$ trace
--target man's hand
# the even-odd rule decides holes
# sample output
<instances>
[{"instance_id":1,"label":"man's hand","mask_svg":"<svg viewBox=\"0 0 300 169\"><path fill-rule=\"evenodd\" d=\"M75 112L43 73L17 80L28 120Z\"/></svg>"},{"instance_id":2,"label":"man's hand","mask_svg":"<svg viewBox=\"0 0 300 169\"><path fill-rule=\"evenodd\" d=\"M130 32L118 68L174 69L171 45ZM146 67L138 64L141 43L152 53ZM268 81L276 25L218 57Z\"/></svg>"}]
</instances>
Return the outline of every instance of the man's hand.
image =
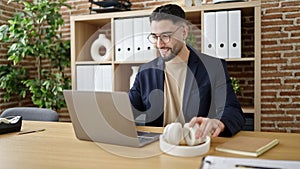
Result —
<instances>
[{"instance_id":1,"label":"man's hand","mask_svg":"<svg viewBox=\"0 0 300 169\"><path fill-rule=\"evenodd\" d=\"M199 128L196 133L196 139L202 138L208 136L206 135L211 135L212 137L216 137L225 129L225 125L221 121L217 119L213 119L201 117L193 117L189 123L189 126L192 127L197 123L198 123L200 127Z\"/></svg>"}]
</instances>

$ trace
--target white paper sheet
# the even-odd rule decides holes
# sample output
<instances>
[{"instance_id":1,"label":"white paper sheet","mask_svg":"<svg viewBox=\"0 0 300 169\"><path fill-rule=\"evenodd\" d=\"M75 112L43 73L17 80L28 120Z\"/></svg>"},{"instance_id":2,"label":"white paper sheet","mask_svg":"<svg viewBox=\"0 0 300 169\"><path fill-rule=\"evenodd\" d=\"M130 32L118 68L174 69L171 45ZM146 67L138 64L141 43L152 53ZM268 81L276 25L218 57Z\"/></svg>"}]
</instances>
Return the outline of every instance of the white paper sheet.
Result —
<instances>
[{"instance_id":1,"label":"white paper sheet","mask_svg":"<svg viewBox=\"0 0 300 169\"><path fill-rule=\"evenodd\" d=\"M228 157L212 156L205 156L202 162L202 165L200 169L237 169L241 168L258 169L299 169L300 163L300 161L282 160L268 160L264 159L246 158L232 158Z\"/></svg>"}]
</instances>

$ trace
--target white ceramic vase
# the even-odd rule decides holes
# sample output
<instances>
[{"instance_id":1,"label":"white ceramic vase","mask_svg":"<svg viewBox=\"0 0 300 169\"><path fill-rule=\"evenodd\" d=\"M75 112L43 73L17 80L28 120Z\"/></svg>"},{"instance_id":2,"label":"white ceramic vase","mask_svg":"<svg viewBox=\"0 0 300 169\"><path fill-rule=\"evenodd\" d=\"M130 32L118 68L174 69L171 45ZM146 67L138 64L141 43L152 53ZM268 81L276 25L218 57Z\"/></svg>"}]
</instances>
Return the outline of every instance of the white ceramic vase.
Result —
<instances>
[{"instance_id":1,"label":"white ceramic vase","mask_svg":"<svg viewBox=\"0 0 300 169\"><path fill-rule=\"evenodd\" d=\"M108 40L104 34L99 34L99 36L92 44L90 50L91 56L94 61L107 61L111 59L111 41L109 39ZM105 54L103 54L103 55L99 53L99 49L102 47L106 48L105 49Z\"/></svg>"},{"instance_id":2,"label":"white ceramic vase","mask_svg":"<svg viewBox=\"0 0 300 169\"><path fill-rule=\"evenodd\" d=\"M135 80L135 78L138 72L139 66L132 66L131 69L132 69L132 73L130 77L130 89L132 87Z\"/></svg>"}]
</instances>

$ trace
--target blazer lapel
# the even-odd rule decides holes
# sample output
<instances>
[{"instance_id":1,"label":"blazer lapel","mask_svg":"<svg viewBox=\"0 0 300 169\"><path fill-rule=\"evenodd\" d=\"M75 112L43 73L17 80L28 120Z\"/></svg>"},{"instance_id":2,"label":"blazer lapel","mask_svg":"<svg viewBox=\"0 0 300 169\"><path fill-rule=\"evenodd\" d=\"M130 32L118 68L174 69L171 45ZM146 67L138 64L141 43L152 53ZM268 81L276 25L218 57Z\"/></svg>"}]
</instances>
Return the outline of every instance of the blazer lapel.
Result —
<instances>
[{"instance_id":1,"label":"blazer lapel","mask_svg":"<svg viewBox=\"0 0 300 169\"><path fill-rule=\"evenodd\" d=\"M194 92L199 92L197 82L196 76L198 68L199 67L194 65L200 65L196 63L199 62L199 59L193 48L192 48L188 46L188 48L190 51L190 53L188 61L188 69L186 75L185 85L183 103L183 108L182 106L184 116L186 122L190 121L190 115L192 118L193 114L197 115L198 111L198 106L199 108L200 100L198 103L197 99L201 99L199 97L199 93L191 93ZM192 96L196 96L195 98Z\"/></svg>"},{"instance_id":2,"label":"blazer lapel","mask_svg":"<svg viewBox=\"0 0 300 169\"><path fill-rule=\"evenodd\" d=\"M164 91L164 71L165 63L161 57L159 57L156 64L156 68L154 68L162 71L157 71L157 77L158 77L157 81L156 85L157 84L156 88L158 89L162 89L160 90Z\"/></svg>"}]
</instances>

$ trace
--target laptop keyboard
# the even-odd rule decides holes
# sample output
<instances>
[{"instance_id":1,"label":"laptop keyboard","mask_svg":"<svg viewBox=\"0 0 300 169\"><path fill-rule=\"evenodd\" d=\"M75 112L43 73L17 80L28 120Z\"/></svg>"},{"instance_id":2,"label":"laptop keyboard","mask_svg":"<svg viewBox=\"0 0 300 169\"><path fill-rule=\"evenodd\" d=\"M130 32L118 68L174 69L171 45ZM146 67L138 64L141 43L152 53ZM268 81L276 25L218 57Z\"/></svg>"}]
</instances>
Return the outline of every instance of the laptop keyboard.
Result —
<instances>
[{"instance_id":1,"label":"laptop keyboard","mask_svg":"<svg viewBox=\"0 0 300 169\"><path fill-rule=\"evenodd\" d=\"M154 137L148 137L138 136L139 141L140 143L149 142L155 139Z\"/></svg>"},{"instance_id":2,"label":"laptop keyboard","mask_svg":"<svg viewBox=\"0 0 300 169\"><path fill-rule=\"evenodd\" d=\"M140 143L149 142L153 142L151 141L156 140L160 137L158 136L162 133L156 133L148 132L138 131L137 134L138 134L138 138Z\"/></svg>"},{"instance_id":3,"label":"laptop keyboard","mask_svg":"<svg viewBox=\"0 0 300 169\"><path fill-rule=\"evenodd\" d=\"M148 132L142 131L137 131L137 135L140 137L156 137L160 135L161 133Z\"/></svg>"}]
</instances>

